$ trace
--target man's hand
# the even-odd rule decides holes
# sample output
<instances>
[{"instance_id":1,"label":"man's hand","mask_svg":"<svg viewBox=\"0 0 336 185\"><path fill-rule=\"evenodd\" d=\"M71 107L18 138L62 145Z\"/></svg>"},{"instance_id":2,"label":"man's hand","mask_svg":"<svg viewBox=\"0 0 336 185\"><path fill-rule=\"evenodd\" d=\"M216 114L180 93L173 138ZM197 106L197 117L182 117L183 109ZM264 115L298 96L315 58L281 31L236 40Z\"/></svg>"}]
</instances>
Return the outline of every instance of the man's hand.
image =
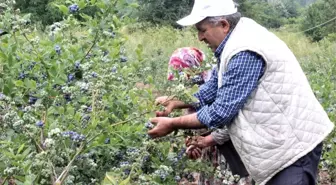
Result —
<instances>
[{"instance_id":1,"label":"man's hand","mask_svg":"<svg viewBox=\"0 0 336 185\"><path fill-rule=\"evenodd\" d=\"M157 117L165 117L169 115L174 109L178 109L189 108L192 106L186 104L183 102L176 99L173 99L173 97L167 96L162 96L157 98L156 97L155 104L158 105L162 105L166 108L165 109L164 111L157 111L156 114Z\"/></svg>"},{"instance_id":2,"label":"man's hand","mask_svg":"<svg viewBox=\"0 0 336 185\"><path fill-rule=\"evenodd\" d=\"M186 153L186 154L188 158L196 160L197 159L201 157L202 155L202 150L199 148L193 145L191 145L187 148Z\"/></svg>"},{"instance_id":3,"label":"man's hand","mask_svg":"<svg viewBox=\"0 0 336 185\"><path fill-rule=\"evenodd\" d=\"M191 145L192 139L191 137L187 137L185 140L185 144L187 148L186 153L186 154L188 158L196 160L197 159L201 157L201 153L202 153L200 148L195 146L196 145Z\"/></svg>"},{"instance_id":4,"label":"man's hand","mask_svg":"<svg viewBox=\"0 0 336 185\"><path fill-rule=\"evenodd\" d=\"M152 137L152 138L161 137L165 136L169 134L175 130L173 123L173 118L161 117L155 117L157 118L153 118L149 121L152 123L157 126L154 127L154 128L148 131L148 135Z\"/></svg>"},{"instance_id":5,"label":"man's hand","mask_svg":"<svg viewBox=\"0 0 336 185\"><path fill-rule=\"evenodd\" d=\"M213 139L211 135L209 135L205 137L201 136L197 136L192 138L190 144L191 145L193 145L200 148L203 148L216 145L217 144Z\"/></svg>"}]
</instances>

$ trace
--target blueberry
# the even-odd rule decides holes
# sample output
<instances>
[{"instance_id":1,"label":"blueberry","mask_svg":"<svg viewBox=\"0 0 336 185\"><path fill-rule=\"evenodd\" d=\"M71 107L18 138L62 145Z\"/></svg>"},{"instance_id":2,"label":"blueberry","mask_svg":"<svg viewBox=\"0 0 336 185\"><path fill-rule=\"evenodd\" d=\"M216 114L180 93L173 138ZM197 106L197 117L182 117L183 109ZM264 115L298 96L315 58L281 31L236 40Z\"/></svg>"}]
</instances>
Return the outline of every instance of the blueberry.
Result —
<instances>
[{"instance_id":1,"label":"blueberry","mask_svg":"<svg viewBox=\"0 0 336 185\"><path fill-rule=\"evenodd\" d=\"M104 142L105 144L109 144L110 142L110 138L106 138Z\"/></svg>"},{"instance_id":2,"label":"blueberry","mask_svg":"<svg viewBox=\"0 0 336 185\"><path fill-rule=\"evenodd\" d=\"M126 166L130 165L128 161L124 161L120 162L120 167Z\"/></svg>"},{"instance_id":3,"label":"blueberry","mask_svg":"<svg viewBox=\"0 0 336 185\"><path fill-rule=\"evenodd\" d=\"M121 62L127 62L127 57L125 56L121 56L120 59Z\"/></svg>"},{"instance_id":4,"label":"blueberry","mask_svg":"<svg viewBox=\"0 0 336 185\"><path fill-rule=\"evenodd\" d=\"M104 51L103 54L104 57L108 55L110 53L108 51Z\"/></svg>"},{"instance_id":5,"label":"blueberry","mask_svg":"<svg viewBox=\"0 0 336 185\"><path fill-rule=\"evenodd\" d=\"M67 102L70 102L71 100L71 94L65 94L64 97Z\"/></svg>"},{"instance_id":6,"label":"blueberry","mask_svg":"<svg viewBox=\"0 0 336 185\"><path fill-rule=\"evenodd\" d=\"M117 68L118 67L114 66L111 71L113 72L111 73L117 73Z\"/></svg>"},{"instance_id":7,"label":"blueberry","mask_svg":"<svg viewBox=\"0 0 336 185\"><path fill-rule=\"evenodd\" d=\"M181 177L179 176L175 176L174 179L177 183L178 182L181 180Z\"/></svg>"},{"instance_id":8,"label":"blueberry","mask_svg":"<svg viewBox=\"0 0 336 185\"><path fill-rule=\"evenodd\" d=\"M110 33L113 35L111 35L113 39L114 38L116 37L116 33L114 32Z\"/></svg>"},{"instance_id":9,"label":"blueberry","mask_svg":"<svg viewBox=\"0 0 336 185\"><path fill-rule=\"evenodd\" d=\"M44 126L44 122L40 120L41 121L37 121L36 124L37 125L35 126L42 127Z\"/></svg>"},{"instance_id":10,"label":"blueberry","mask_svg":"<svg viewBox=\"0 0 336 185\"><path fill-rule=\"evenodd\" d=\"M186 151L186 148L182 148L179 152L177 156L178 161L179 160L182 159L183 155Z\"/></svg>"},{"instance_id":11,"label":"blueberry","mask_svg":"<svg viewBox=\"0 0 336 185\"><path fill-rule=\"evenodd\" d=\"M85 58L88 59L90 59L92 55L93 54L87 54Z\"/></svg>"},{"instance_id":12,"label":"blueberry","mask_svg":"<svg viewBox=\"0 0 336 185\"><path fill-rule=\"evenodd\" d=\"M144 163L149 161L150 160L150 156L146 155L143 159L143 161Z\"/></svg>"},{"instance_id":13,"label":"blueberry","mask_svg":"<svg viewBox=\"0 0 336 185\"><path fill-rule=\"evenodd\" d=\"M73 4L68 7L70 13L75 13L79 10L79 6L77 4Z\"/></svg>"},{"instance_id":14,"label":"blueberry","mask_svg":"<svg viewBox=\"0 0 336 185\"><path fill-rule=\"evenodd\" d=\"M68 77L68 82L70 82L74 80L75 78L74 74L69 74Z\"/></svg>"},{"instance_id":15,"label":"blueberry","mask_svg":"<svg viewBox=\"0 0 336 185\"><path fill-rule=\"evenodd\" d=\"M98 76L96 72L92 72L91 76L95 78Z\"/></svg>"},{"instance_id":16,"label":"blueberry","mask_svg":"<svg viewBox=\"0 0 336 185\"><path fill-rule=\"evenodd\" d=\"M150 122L146 122L145 124L145 128L150 129L154 128L154 125Z\"/></svg>"},{"instance_id":17,"label":"blueberry","mask_svg":"<svg viewBox=\"0 0 336 185\"><path fill-rule=\"evenodd\" d=\"M81 62L77 61L75 63L75 69L79 69L80 67L80 63Z\"/></svg>"},{"instance_id":18,"label":"blueberry","mask_svg":"<svg viewBox=\"0 0 336 185\"><path fill-rule=\"evenodd\" d=\"M30 69L28 70L32 70L36 64L36 62L31 62L28 68Z\"/></svg>"},{"instance_id":19,"label":"blueberry","mask_svg":"<svg viewBox=\"0 0 336 185\"><path fill-rule=\"evenodd\" d=\"M5 98L6 96L4 94L0 93L0 100L6 99Z\"/></svg>"},{"instance_id":20,"label":"blueberry","mask_svg":"<svg viewBox=\"0 0 336 185\"><path fill-rule=\"evenodd\" d=\"M26 76L27 75L23 72L20 72L19 77L19 79L24 79Z\"/></svg>"},{"instance_id":21,"label":"blueberry","mask_svg":"<svg viewBox=\"0 0 336 185\"><path fill-rule=\"evenodd\" d=\"M164 174L160 174L160 178L163 182L166 178L166 175Z\"/></svg>"},{"instance_id":22,"label":"blueberry","mask_svg":"<svg viewBox=\"0 0 336 185\"><path fill-rule=\"evenodd\" d=\"M89 115L85 115L82 119L84 121L89 121L90 120L90 116Z\"/></svg>"},{"instance_id":23,"label":"blueberry","mask_svg":"<svg viewBox=\"0 0 336 185\"><path fill-rule=\"evenodd\" d=\"M61 54L61 47L58 45L56 45L55 48L54 48L57 54Z\"/></svg>"},{"instance_id":24,"label":"blueberry","mask_svg":"<svg viewBox=\"0 0 336 185\"><path fill-rule=\"evenodd\" d=\"M204 82L203 78L199 75L197 75L193 77L192 76L191 80L193 84L197 84L200 85L204 83Z\"/></svg>"},{"instance_id":25,"label":"blueberry","mask_svg":"<svg viewBox=\"0 0 336 185\"><path fill-rule=\"evenodd\" d=\"M37 99L36 97L30 96L29 99L29 104L31 105L36 103Z\"/></svg>"},{"instance_id":26,"label":"blueberry","mask_svg":"<svg viewBox=\"0 0 336 185\"><path fill-rule=\"evenodd\" d=\"M87 109L88 112L91 112L92 111L92 107L90 105Z\"/></svg>"},{"instance_id":27,"label":"blueberry","mask_svg":"<svg viewBox=\"0 0 336 185\"><path fill-rule=\"evenodd\" d=\"M128 176L130 173L130 169L125 169L124 172L124 174Z\"/></svg>"}]
</instances>

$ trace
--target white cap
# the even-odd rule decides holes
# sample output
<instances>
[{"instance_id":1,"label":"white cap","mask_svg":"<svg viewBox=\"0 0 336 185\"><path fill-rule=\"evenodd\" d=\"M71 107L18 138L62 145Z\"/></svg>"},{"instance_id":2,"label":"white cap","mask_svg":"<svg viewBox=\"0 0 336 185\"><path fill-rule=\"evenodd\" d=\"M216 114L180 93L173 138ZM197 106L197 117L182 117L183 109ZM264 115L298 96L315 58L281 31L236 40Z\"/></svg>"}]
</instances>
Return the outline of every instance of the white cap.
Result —
<instances>
[{"instance_id":1,"label":"white cap","mask_svg":"<svg viewBox=\"0 0 336 185\"><path fill-rule=\"evenodd\" d=\"M211 17L227 15L233 14L237 12L237 9L233 0L195 0L193 8L191 14L177 21L177 23L183 26L193 25L201 21L207 17Z\"/></svg>"}]
</instances>

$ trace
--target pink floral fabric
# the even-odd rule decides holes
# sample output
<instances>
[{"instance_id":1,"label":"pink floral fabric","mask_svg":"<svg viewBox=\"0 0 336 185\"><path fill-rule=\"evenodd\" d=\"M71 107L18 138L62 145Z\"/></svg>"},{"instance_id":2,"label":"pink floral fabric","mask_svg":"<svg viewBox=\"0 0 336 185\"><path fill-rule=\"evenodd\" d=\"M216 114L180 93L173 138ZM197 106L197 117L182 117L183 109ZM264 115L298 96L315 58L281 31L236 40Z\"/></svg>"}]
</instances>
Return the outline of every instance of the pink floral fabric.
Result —
<instances>
[{"instance_id":1,"label":"pink floral fabric","mask_svg":"<svg viewBox=\"0 0 336 185\"><path fill-rule=\"evenodd\" d=\"M181 73L184 68L188 68L190 69L200 67L202 63L205 59L205 54L200 50L196 48L192 47L182 47L184 48L179 48L173 52L172 56L170 58L169 62L168 75L167 79L170 80L174 80L175 76L173 70L176 70ZM185 78L189 79L190 75L191 74L185 74ZM206 73L202 73L201 76L204 80Z\"/></svg>"}]
</instances>

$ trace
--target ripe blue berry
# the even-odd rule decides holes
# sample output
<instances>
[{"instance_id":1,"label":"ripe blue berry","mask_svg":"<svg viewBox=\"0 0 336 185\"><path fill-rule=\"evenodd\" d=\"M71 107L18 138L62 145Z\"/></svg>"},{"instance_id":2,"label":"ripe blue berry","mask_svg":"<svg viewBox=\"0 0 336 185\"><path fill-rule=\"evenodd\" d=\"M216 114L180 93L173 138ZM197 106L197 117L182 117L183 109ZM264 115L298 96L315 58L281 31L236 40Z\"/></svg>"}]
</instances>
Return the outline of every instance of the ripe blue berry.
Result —
<instances>
[{"instance_id":1,"label":"ripe blue berry","mask_svg":"<svg viewBox=\"0 0 336 185\"><path fill-rule=\"evenodd\" d=\"M197 75L193 77L192 76L191 80L193 84L195 84L200 85L204 83L204 82L203 78L199 75Z\"/></svg>"},{"instance_id":2,"label":"ripe blue berry","mask_svg":"<svg viewBox=\"0 0 336 185\"><path fill-rule=\"evenodd\" d=\"M105 144L109 144L110 142L110 138L106 138L104 142Z\"/></svg>"},{"instance_id":3,"label":"ripe blue berry","mask_svg":"<svg viewBox=\"0 0 336 185\"><path fill-rule=\"evenodd\" d=\"M95 78L98 76L96 72L92 72L91 76Z\"/></svg>"},{"instance_id":4,"label":"ripe blue berry","mask_svg":"<svg viewBox=\"0 0 336 185\"><path fill-rule=\"evenodd\" d=\"M6 96L4 94L0 93L0 100L6 99L5 98Z\"/></svg>"},{"instance_id":5,"label":"ripe blue berry","mask_svg":"<svg viewBox=\"0 0 336 185\"><path fill-rule=\"evenodd\" d=\"M103 54L104 57L108 55L110 53L108 51L104 51Z\"/></svg>"},{"instance_id":6,"label":"ripe blue berry","mask_svg":"<svg viewBox=\"0 0 336 185\"><path fill-rule=\"evenodd\" d=\"M42 127L44 126L44 122L40 120L41 121L37 121L36 124L37 125L35 126Z\"/></svg>"},{"instance_id":7,"label":"ripe blue berry","mask_svg":"<svg viewBox=\"0 0 336 185\"><path fill-rule=\"evenodd\" d=\"M154 128L154 125L150 122L146 122L145 124L145 128L150 129Z\"/></svg>"},{"instance_id":8,"label":"ripe blue berry","mask_svg":"<svg viewBox=\"0 0 336 185\"><path fill-rule=\"evenodd\" d=\"M19 77L19 79L24 79L26 76L27 75L23 72L20 72Z\"/></svg>"},{"instance_id":9,"label":"ripe blue berry","mask_svg":"<svg viewBox=\"0 0 336 185\"><path fill-rule=\"evenodd\" d=\"M56 45L55 48L55 50L57 54L61 54L61 47L58 45Z\"/></svg>"},{"instance_id":10,"label":"ripe blue berry","mask_svg":"<svg viewBox=\"0 0 336 185\"><path fill-rule=\"evenodd\" d=\"M37 99L36 97L30 96L29 99L29 104L31 105L36 103Z\"/></svg>"},{"instance_id":11,"label":"ripe blue berry","mask_svg":"<svg viewBox=\"0 0 336 185\"><path fill-rule=\"evenodd\" d=\"M79 10L79 6L77 4L73 4L68 7L70 13L75 13Z\"/></svg>"},{"instance_id":12,"label":"ripe blue berry","mask_svg":"<svg viewBox=\"0 0 336 185\"><path fill-rule=\"evenodd\" d=\"M68 82L70 82L74 80L75 78L76 77L72 74L69 74L68 77Z\"/></svg>"},{"instance_id":13,"label":"ripe blue berry","mask_svg":"<svg viewBox=\"0 0 336 185\"><path fill-rule=\"evenodd\" d=\"M120 59L121 62L127 62L127 57L125 56L121 56Z\"/></svg>"},{"instance_id":14,"label":"ripe blue berry","mask_svg":"<svg viewBox=\"0 0 336 185\"><path fill-rule=\"evenodd\" d=\"M80 67L80 63L81 62L77 61L75 63L75 69L79 69Z\"/></svg>"},{"instance_id":15,"label":"ripe blue berry","mask_svg":"<svg viewBox=\"0 0 336 185\"><path fill-rule=\"evenodd\" d=\"M114 66L111 71L113 72L111 73L116 73L117 72L117 68L118 67Z\"/></svg>"},{"instance_id":16,"label":"ripe blue berry","mask_svg":"<svg viewBox=\"0 0 336 185\"><path fill-rule=\"evenodd\" d=\"M65 94L64 97L67 102L70 102L71 100L71 94Z\"/></svg>"}]
</instances>

